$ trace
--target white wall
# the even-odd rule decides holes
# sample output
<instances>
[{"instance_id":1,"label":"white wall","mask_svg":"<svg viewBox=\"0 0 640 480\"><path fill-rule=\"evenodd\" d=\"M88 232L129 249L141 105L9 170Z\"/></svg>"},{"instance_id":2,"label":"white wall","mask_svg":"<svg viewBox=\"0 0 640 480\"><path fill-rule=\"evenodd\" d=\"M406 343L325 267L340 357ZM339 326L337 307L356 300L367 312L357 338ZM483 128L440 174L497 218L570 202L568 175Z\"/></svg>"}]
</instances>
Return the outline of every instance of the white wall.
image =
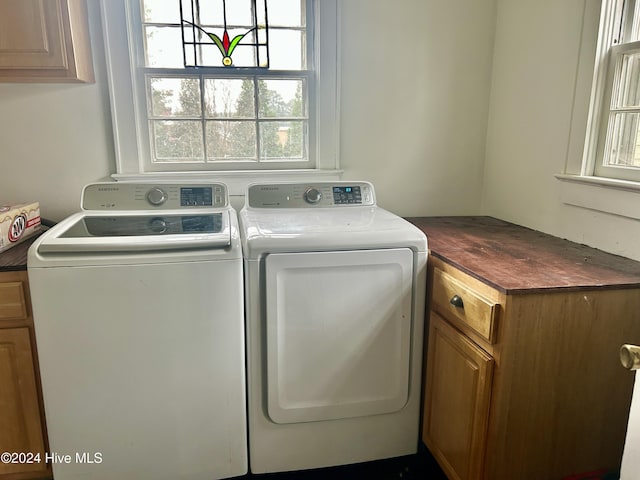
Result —
<instances>
[{"instance_id":1,"label":"white wall","mask_svg":"<svg viewBox=\"0 0 640 480\"><path fill-rule=\"evenodd\" d=\"M561 201L564 185L553 177L555 173L579 173L592 75L600 2L595 0L498 0L498 9L483 192L483 213L507 220L607 251L640 260L640 222L623 217L566 205ZM602 194L596 189L591 189L595 197Z\"/></svg>"},{"instance_id":2,"label":"white wall","mask_svg":"<svg viewBox=\"0 0 640 480\"><path fill-rule=\"evenodd\" d=\"M341 164L345 170L345 177L368 179L375 183L379 204L401 215L458 215L479 213L491 70L496 0L405 0L398 2L359 0L343 0L342 5L342 77Z\"/></svg>"},{"instance_id":3,"label":"white wall","mask_svg":"<svg viewBox=\"0 0 640 480\"><path fill-rule=\"evenodd\" d=\"M341 157L346 179L369 179L375 183L380 203L402 215L463 214L478 213L486 129L496 0L404 0L400 3L377 0L342 0L342 128ZM0 84L0 166L0 201L39 200L44 217L58 220L77 210L80 192L83 184L102 179L115 172L115 166L102 40L99 0L88 0L97 83L88 85Z\"/></svg>"},{"instance_id":4,"label":"white wall","mask_svg":"<svg viewBox=\"0 0 640 480\"><path fill-rule=\"evenodd\" d=\"M89 0L90 22L96 78L96 84L0 84L0 202L40 201L42 217L58 220L79 209L80 191L85 184L100 179L111 174L115 168L103 49L98 0Z\"/></svg>"}]
</instances>

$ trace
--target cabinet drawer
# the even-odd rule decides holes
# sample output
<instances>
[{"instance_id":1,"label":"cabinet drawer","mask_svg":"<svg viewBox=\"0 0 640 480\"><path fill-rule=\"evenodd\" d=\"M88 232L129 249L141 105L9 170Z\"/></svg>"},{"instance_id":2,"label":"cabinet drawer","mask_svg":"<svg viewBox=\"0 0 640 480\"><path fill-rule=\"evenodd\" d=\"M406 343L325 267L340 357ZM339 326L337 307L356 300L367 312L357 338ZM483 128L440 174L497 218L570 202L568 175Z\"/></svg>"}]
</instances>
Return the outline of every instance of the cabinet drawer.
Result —
<instances>
[{"instance_id":1,"label":"cabinet drawer","mask_svg":"<svg viewBox=\"0 0 640 480\"><path fill-rule=\"evenodd\" d=\"M19 281L15 282L6 282L0 283L0 320L6 320L23 319L27 317L27 311L23 286L22 282Z\"/></svg>"},{"instance_id":2,"label":"cabinet drawer","mask_svg":"<svg viewBox=\"0 0 640 480\"><path fill-rule=\"evenodd\" d=\"M432 302L444 312L448 312L464 323L491 343L494 343L497 320L498 304L482 295L471 287L437 268L434 268Z\"/></svg>"}]
</instances>

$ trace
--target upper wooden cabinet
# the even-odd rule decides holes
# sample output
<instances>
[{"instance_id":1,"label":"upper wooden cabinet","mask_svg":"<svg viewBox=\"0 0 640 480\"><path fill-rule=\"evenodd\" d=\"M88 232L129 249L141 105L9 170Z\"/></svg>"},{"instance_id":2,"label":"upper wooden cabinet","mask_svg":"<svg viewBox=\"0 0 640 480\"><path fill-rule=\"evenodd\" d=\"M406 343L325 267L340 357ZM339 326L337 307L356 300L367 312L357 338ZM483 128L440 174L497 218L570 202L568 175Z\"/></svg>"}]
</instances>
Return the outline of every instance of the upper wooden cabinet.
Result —
<instances>
[{"instance_id":1,"label":"upper wooden cabinet","mask_svg":"<svg viewBox=\"0 0 640 480\"><path fill-rule=\"evenodd\" d=\"M86 0L0 0L0 82L94 82L94 77L87 16Z\"/></svg>"}]
</instances>

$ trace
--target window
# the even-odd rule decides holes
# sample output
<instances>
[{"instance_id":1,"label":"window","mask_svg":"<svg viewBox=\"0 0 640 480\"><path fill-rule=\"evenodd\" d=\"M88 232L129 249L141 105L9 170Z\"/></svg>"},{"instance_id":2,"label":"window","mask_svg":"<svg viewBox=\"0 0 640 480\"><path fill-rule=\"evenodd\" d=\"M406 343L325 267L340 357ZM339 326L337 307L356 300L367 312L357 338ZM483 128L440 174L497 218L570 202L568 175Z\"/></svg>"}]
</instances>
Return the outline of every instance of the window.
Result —
<instances>
[{"instance_id":1,"label":"window","mask_svg":"<svg viewBox=\"0 0 640 480\"><path fill-rule=\"evenodd\" d=\"M118 174L139 174L181 172L268 170L325 170L337 168L337 3L332 0L111 0L102 2Z\"/></svg>"},{"instance_id":2,"label":"window","mask_svg":"<svg viewBox=\"0 0 640 480\"><path fill-rule=\"evenodd\" d=\"M640 0L603 0L600 25L598 48L596 56L596 72L592 94L590 128L587 137L587 144L583 174L625 180L640 181Z\"/></svg>"}]
</instances>

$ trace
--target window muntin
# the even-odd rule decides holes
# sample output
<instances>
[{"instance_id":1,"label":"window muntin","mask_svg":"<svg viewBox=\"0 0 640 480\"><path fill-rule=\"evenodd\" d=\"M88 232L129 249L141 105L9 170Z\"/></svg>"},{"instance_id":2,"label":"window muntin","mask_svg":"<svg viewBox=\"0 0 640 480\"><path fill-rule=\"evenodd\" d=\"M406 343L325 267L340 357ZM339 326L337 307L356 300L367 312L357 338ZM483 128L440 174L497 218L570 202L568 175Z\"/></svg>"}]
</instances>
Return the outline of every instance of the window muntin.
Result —
<instances>
[{"instance_id":1,"label":"window muntin","mask_svg":"<svg viewBox=\"0 0 640 480\"><path fill-rule=\"evenodd\" d=\"M139 48L138 65L135 69L139 114L147 120L148 128L141 136L141 148L147 143L150 154L143 167L147 171L219 170L311 168L315 164L311 154L314 128L312 93L314 83L312 72L308 69L311 48L308 16L311 12L311 2L303 0L266 0L269 10L269 68L222 66L221 53L213 41L209 53L202 56L213 66L194 68L186 68L182 47L182 28L180 22L179 0L139 0L139 10L131 15L134 29L138 18ZM226 1L236 7L227 11L227 29L230 40L248 30L247 17L238 12L237 5L251 5L249 1ZM242 40L233 52L233 64L249 64L255 56L247 49L241 50ZM221 35L220 22L214 15L203 13L200 17L206 29Z\"/></svg>"}]
</instances>

